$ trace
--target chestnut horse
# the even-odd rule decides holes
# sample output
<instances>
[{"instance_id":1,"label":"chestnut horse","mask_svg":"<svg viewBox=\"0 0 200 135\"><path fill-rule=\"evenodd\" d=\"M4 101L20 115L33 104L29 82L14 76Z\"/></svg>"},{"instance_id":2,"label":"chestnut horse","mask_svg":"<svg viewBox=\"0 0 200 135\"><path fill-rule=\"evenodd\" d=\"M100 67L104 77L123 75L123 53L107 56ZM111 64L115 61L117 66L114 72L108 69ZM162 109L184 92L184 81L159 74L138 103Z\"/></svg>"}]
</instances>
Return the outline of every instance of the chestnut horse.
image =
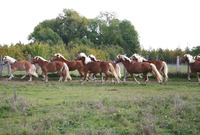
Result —
<instances>
[{"instance_id":1,"label":"chestnut horse","mask_svg":"<svg viewBox=\"0 0 200 135\"><path fill-rule=\"evenodd\" d=\"M200 55L198 55L194 57L195 60L200 61Z\"/></svg>"},{"instance_id":2,"label":"chestnut horse","mask_svg":"<svg viewBox=\"0 0 200 135\"><path fill-rule=\"evenodd\" d=\"M161 85L162 81L162 77L156 68L156 67L153 63L143 62L135 62L133 61L129 58L124 55L121 55L119 54L114 62L115 63L117 63L122 62L122 63L126 69L127 71L126 75L124 77L124 82L126 77L129 73L132 77L134 81L135 80L139 85L139 80L138 82L133 74L134 73L138 74L143 73L144 77L144 82L147 82L148 80L147 75L149 72L153 72L154 73L156 78Z\"/></svg>"},{"instance_id":3,"label":"chestnut horse","mask_svg":"<svg viewBox=\"0 0 200 135\"><path fill-rule=\"evenodd\" d=\"M157 69L160 73L161 75L163 73L165 77L165 82L167 82L168 78L168 68L167 64L163 61L157 60L149 61L147 60L143 57L138 54L133 54L130 58L130 59L135 60L138 62L144 62L153 63L156 67Z\"/></svg>"},{"instance_id":4,"label":"chestnut horse","mask_svg":"<svg viewBox=\"0 0 200 135\"><path fill-rule=\"evenodd\" d=\"M90 58L85 55L85 53L80 53L76 58L77 60L81 60L84 64L84 82L83 80L82 84L85 82L88 72L91 73L93 73L94 77L97 73L104 73L106 77L105 79L105 83L107 80L109 76L114 84L113 75L114 75L118 82L119 84L120 79L118 78L114 68L115 67L111 66L113 65L107 62L92 62ZM109 70L111 70L112 74L109 73Z\"/></svg>"},{"instance_id":5,"label":"chestnut horse","mask_svg":"<svg viewBox=\"0 0 200 135\"><path fill-rule=\"evenodd\" d=\"M109 63L111 63L115 69L116 72L119 78L121 78L121 70L119 64L114 64L114 62L110 62L112 61L108 62ZM100 60L97 60L95 56L92 54L91 53L88 57L94 62L100 62Z\"/></svg>"},{"instance_id":6,"label":"chestnut horse","mask_svg":"<svg viewBox=\"0 0 200 135\"><path fill-rule=\"evenodd\" d=\"M64 58L64 56L63 56L59 53L55 54L54 55L51 59L51 61L57 61L55 60L59 61L64 62L68 65L69 69L69 71L71 71L78 70L78 71L80 75L80 80L82 80L83 74L83 69L84 65L83 65L82 61L69 61Z\"/></svg>"},{"instance_id":7,"label":"chestnut horse","mask_svg":"<svg viewBox=\"0 0 200 135\"><path fill-rule=\"evenodd\" d=\"M186 54L181 58L180 59L180 63L185 63L186 61L189 65L191 73L190 71L188 74L188 79L190 82L191 78L190 77L192 73L194 73L198 80L198 83L200 83L200 80L198 75L197 72L200 72L200 61L195 60L190 54Z\"/></svg>"},{"instance_id":8,"label":"chestnut horse","mask_svg":"<svg viewBox=\"0 0 200 135\"><path fill-rule=\"evenodd\" d=\"M13 75L14 72L17 71L22 71L26 70L26 71L25 75L21 77L21 79L24 79L26 76L27 75L31 76L30 77L29 81L32 81L32 75L35 75L33 76L38 77L38 74L36 73L36 69L35 65L34 65L27 61L18 61L13 58L12 58L9 56L5 56L3 59L3 60L5 64L9 63L11 66L11 74L8 80L10 81L14 76Z\"/></svg>"},{"instance_id":9,"label":"chestnut horse","mask_svg":"<svg viewBox=\"0 0 200 135\"><path fill-rule=\"evenodd\" d=\"M66 82L68 77L71 81L72 80L70 75L69 73L69 69L67 65L68 64L66 64L63 62L58 61L56 62L49 62L43 58L39 56L37 56L35 57L34 58L32 62L33 64L38 63L42 70L42 75L44 78L45 82L49 81L48 80L47 72L58 72L60 76L59 81L60 82L62 81L63 75L65 79Z\"/></svg>"}]
</instances>

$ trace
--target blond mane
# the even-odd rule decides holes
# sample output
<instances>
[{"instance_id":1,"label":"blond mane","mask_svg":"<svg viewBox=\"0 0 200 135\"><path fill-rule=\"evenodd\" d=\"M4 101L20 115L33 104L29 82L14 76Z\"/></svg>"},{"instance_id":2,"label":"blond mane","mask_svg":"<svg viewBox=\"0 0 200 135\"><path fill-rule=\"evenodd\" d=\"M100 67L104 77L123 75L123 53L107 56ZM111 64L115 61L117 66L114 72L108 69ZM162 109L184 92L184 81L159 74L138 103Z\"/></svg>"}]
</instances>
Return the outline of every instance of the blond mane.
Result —
<instances>
[{"instance_id":1,"label":"blond mane","mask_svg":"<svg viewBox=\"0 0 200 135\"><path fill-rule=\"evenodd\" d=\"M120 54L116 57L120 58L125 61L126 60L130 62L131 64L132 60L131 59L124 55L120 55Z\"/></svg>"},{"instance_id":2,"label":"blond mane","mask_svg":"<svg viewBox=\"0 0 200 135\"><path fill-rule=\"evenodd\" d=\"M5 60L10 64L11 64L13 63L17 60L9 56L6 56L2 59Z\"/></svg>"},{"instance_id":3,"label":"blond mane","mask_svg":"<svg viewBox=\"0 0 200 135\"><path fill-rule=\"evenodd\" d=\"M142 62L144 61L142 60L147 61L145 58L140 55L135 53L136 54L134 54L130 57L135 57L136 58L138 62Z\"/></svg>"},{"instance_id":4,"label":"blond mane","mask_svg":"<svg viewBox=\"0 0 200 135\"><path fill-rule=\"evenodd\" d=\"M190 63L194 63L195 61L192 55L188 54L185 54L184 57L188 57L187 58L189 62Z\"/></svg>"},{"instance_id":5,"label":"blond mane","mask_svg":"<svg viewBox=\"0 0 200 135\"><path fill-rule=\"evenodd\" d=\"M99 61L101 60L97 60L95 56L92 54L91 54L87 57L90 57L94 59L95 61Z\"/></svg>"},{"instance_id":6,"label":"blond mane","mask_svg":"<svg viewBox=\"0 0 200 135\"><path fill-rule=\"evenodd\" d=\"M48 61L46 60L40 56L36 56L33 58L38 60L38 58L39 58L44 61Z\"/></svg>"},{"instance_id":7,"label":"blond mane","mask_svg":"<svg viewBox=\"0 0 200 135\"><path fill-rule=\"evenodd\" d=\"M77 56L82 57L86 58L85 59L84 63L87 64L91 62L92 62L90 58L88 57L87 57L85 53L81 53Z\"/></svg>"}]
</instances>

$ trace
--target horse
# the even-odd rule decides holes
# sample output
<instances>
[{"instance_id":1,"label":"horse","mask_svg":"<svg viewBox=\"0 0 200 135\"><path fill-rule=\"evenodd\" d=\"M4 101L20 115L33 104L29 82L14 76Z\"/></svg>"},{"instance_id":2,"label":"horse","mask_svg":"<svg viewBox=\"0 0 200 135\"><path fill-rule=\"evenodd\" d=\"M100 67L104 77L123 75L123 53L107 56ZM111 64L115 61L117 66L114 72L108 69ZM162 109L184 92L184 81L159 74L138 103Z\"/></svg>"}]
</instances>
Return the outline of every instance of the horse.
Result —
<instances>
[{"instance_id":1,"label":"horse","mask_svg":"<svg viewBox=\"0 0 200 135\"><path fill-rule=\"evenodd\" d=\"M188 81L192 80L191 79L190 77L192 73L194 73L198 80L198 83L200 83L200 80L198 75L197 72L200 72L200 61L195 60L192 55L188 54L186 54L181 58L180 59L180 63L184 63L187 62L190 68L191 73L190 71L188 74Z\"/></svg>"},{"instance_id":2,"label":"horse","mask_svg":"<svg viewBox=\"0 0 200 135\"><path fill-rule=\"evenodd\" d=\"M83 85L85 81L87 76L88 72L91 73L93 73L94 77L97 73L104 73L106 77L105 79L105 83L107 80L109 76L114 84L115 83L113 79L113 74L119 84L120 80L119 78L118 78L114 68L115 67L111 66L113 65L107 62L92 62L90 58L85 55L85 53L80 53L76 58L77 60L81 60L84 64L84 81L82 83ZM109 73L109 70L111 70L112 74ZM103 81L102 83L104 83Z\"/></svg>"},{"instance_id":3,"label":"horse","mask_svg":"<svg viewBox=\"0 0 200 135\"><path fill-rule=\"evenodd\" d=\"M195 60L200 61L200 55L198 55L194 57Z\"/></svg>"},{"instance_id":4,"label":"horse","mask_svg":"<svg viewBox=\"0 0 200 135\"><path fill-rule=\"evenodd\" d=\"M58 61L56 62L49 62L43 58L39 56L36 56L32 61L33 64L38 63L42 71L42 75L44 78L45 82L48 82L48 79L47 72L58 72L60 76L59 81L60 82L61 82L64 75L65 81L66 83L68 77L71 81L72 80L70 75L69 73L69 69L67 65L68 64L66 64L63 62Z\"/></svg>"},{"instance_id":5,"label":"horse","mask_svg":"<svg viewBox=\"0 0 200 135\"><path fill-rule=\"evenodd\" d=\"M156 78L161 85L163 79L159 72L158 71L156 67L153 63L143 62L135 62L131 60L131 59L124 55L120 55L120 53L116 58L114 62L115 63L117 63L122 62L122 63L126 69L127 71L127 72L124 77L124 82L126 77L129 73L132 77L134 81L135 80L139 85L139 80L138 82L133 74L134 73L138 74L143 73L144 77L144 82L147 82L148 80L147 75L149 72L153 72L154 73Z\"/></svg>"},{"instance_id":6,"label":"horse","mask_svg":"<svg viewBox=\"0 0 200 135\"><path fill-rule=\"evenodd\" d=\"M153 63L156 67L157 69L160 73L161 75L163 73L165 77L165 82L167 82L168 78L168 67L166 63L166 62L158 60L149 61L147 60L143 57L138 54L133 54L130 58L130 59L135 60L138 62L144 62Z\"/></svg>"},{"instance_id":7,"label":"horse","mask_svg":"<svg viewBox=\"0 0 200 135\"><path fill-rule=\"evenodd\" d=\"M83 65L82 61L69 61L64 58L64 56L63 56L59 53L55 54L54 55L51 59L51 61L56 61L57 60L58 61L65 62L69 68L69 71L79 70L78 71L80 75L80 80L82 80L83 75L83 71L84 63Z\"/></svg>"},{"instance_id":8,"label":"horse","mask_svg":"<svg viewBox=\"0 0 200 135\"><path fill-rule=\"evenodd\" d=\"M107 63L111 63L115 69L117 74L120 79L121 77L121 70L119 64L113 64L115 63L110 61ZM91 53L88 57L94 62L100 62L100 60L97 60L95 56L92 54Z\"/></svg>"},{"instance_id":9,"label":"horse","mask_svg":"<svg viewBox=\"0 0 200 135\"><path fill-rule=\"evenodd\" d=\"M25 75L21 77L21 79L23 79L27 76L26 75L29 75L30 79L27 81L32 81L32 75L35 75L33 76L38 77L38 74L36 73L36 69L35 65L34 65L27 61L18 61L13 58L9 57L11 56L6 56L3 58L4 64L5 64L9 63L11 66L11 74L9 78L8 77L9 82L14 76L13 75L15 71L22 71L26 70L26 71Z\"/></svg>"}]
</instances>

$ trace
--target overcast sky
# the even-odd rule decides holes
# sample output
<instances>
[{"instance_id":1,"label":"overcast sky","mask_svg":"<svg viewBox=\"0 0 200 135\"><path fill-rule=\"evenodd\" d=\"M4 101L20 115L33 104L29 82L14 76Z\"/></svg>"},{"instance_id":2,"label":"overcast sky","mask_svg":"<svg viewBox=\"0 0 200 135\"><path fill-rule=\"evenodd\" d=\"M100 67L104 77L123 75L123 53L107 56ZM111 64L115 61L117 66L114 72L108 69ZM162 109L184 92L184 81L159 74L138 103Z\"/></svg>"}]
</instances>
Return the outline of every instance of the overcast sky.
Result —
<instances>
[{"instance_id":1,"label":"overcast sky","mask_svg":"<svg viewBox=\"0 0 200 135\"><path fill-rule=\"evenodd\" d=\"M181 49L185 49L187 45L191 49L192 47L200 45L200 0L2 0L0 3L0 45L15 43L14 44L20 41L26 44L30 42L27 39L29 34L33 31L35 26L41 22L47 19L52 19L57 17L59 13L61 13L64 8L68 9L72 9L76 11L87 18L94 18L99 15L100 12L105 12L105 11L117 13L119 20L128 19L135 27L138 33L141 46L146 49L153 48L174 49L180 47Z\"/></svg>"}]
</instances>

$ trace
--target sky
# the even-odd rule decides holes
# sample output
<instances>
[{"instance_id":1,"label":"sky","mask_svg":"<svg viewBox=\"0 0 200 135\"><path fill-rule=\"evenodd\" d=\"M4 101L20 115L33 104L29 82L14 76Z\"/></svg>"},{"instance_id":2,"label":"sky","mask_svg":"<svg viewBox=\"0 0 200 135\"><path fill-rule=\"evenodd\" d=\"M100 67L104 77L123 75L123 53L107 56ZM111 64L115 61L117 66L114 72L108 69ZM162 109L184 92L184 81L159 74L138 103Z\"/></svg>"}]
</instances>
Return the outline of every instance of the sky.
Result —
<instances>
[{"instance_id":1,"label":"sky","mask_svg":"<svg viewBox=\"0 0 200 135\"><path fill-rule=\"evenodd\" d=\"M185 49L187 46L191 49L196 46L200 45L200 0L2 0L0 3L0 45L8 44L6 45L15 44L19 42L19 41L25 44L29 43L28 39L28 35L33 32L35 26L36 26L41 22L47 19L51 19L55 18L65 9L73 9L81 15L89 19L97 17L101 12L116 12L118 19L123 20L125 19L130 21L134 26L139 35L139 40L142 48L147 49L155 49L160 48L173 50L177 48Z\"/></svg>"}]
</instances>

